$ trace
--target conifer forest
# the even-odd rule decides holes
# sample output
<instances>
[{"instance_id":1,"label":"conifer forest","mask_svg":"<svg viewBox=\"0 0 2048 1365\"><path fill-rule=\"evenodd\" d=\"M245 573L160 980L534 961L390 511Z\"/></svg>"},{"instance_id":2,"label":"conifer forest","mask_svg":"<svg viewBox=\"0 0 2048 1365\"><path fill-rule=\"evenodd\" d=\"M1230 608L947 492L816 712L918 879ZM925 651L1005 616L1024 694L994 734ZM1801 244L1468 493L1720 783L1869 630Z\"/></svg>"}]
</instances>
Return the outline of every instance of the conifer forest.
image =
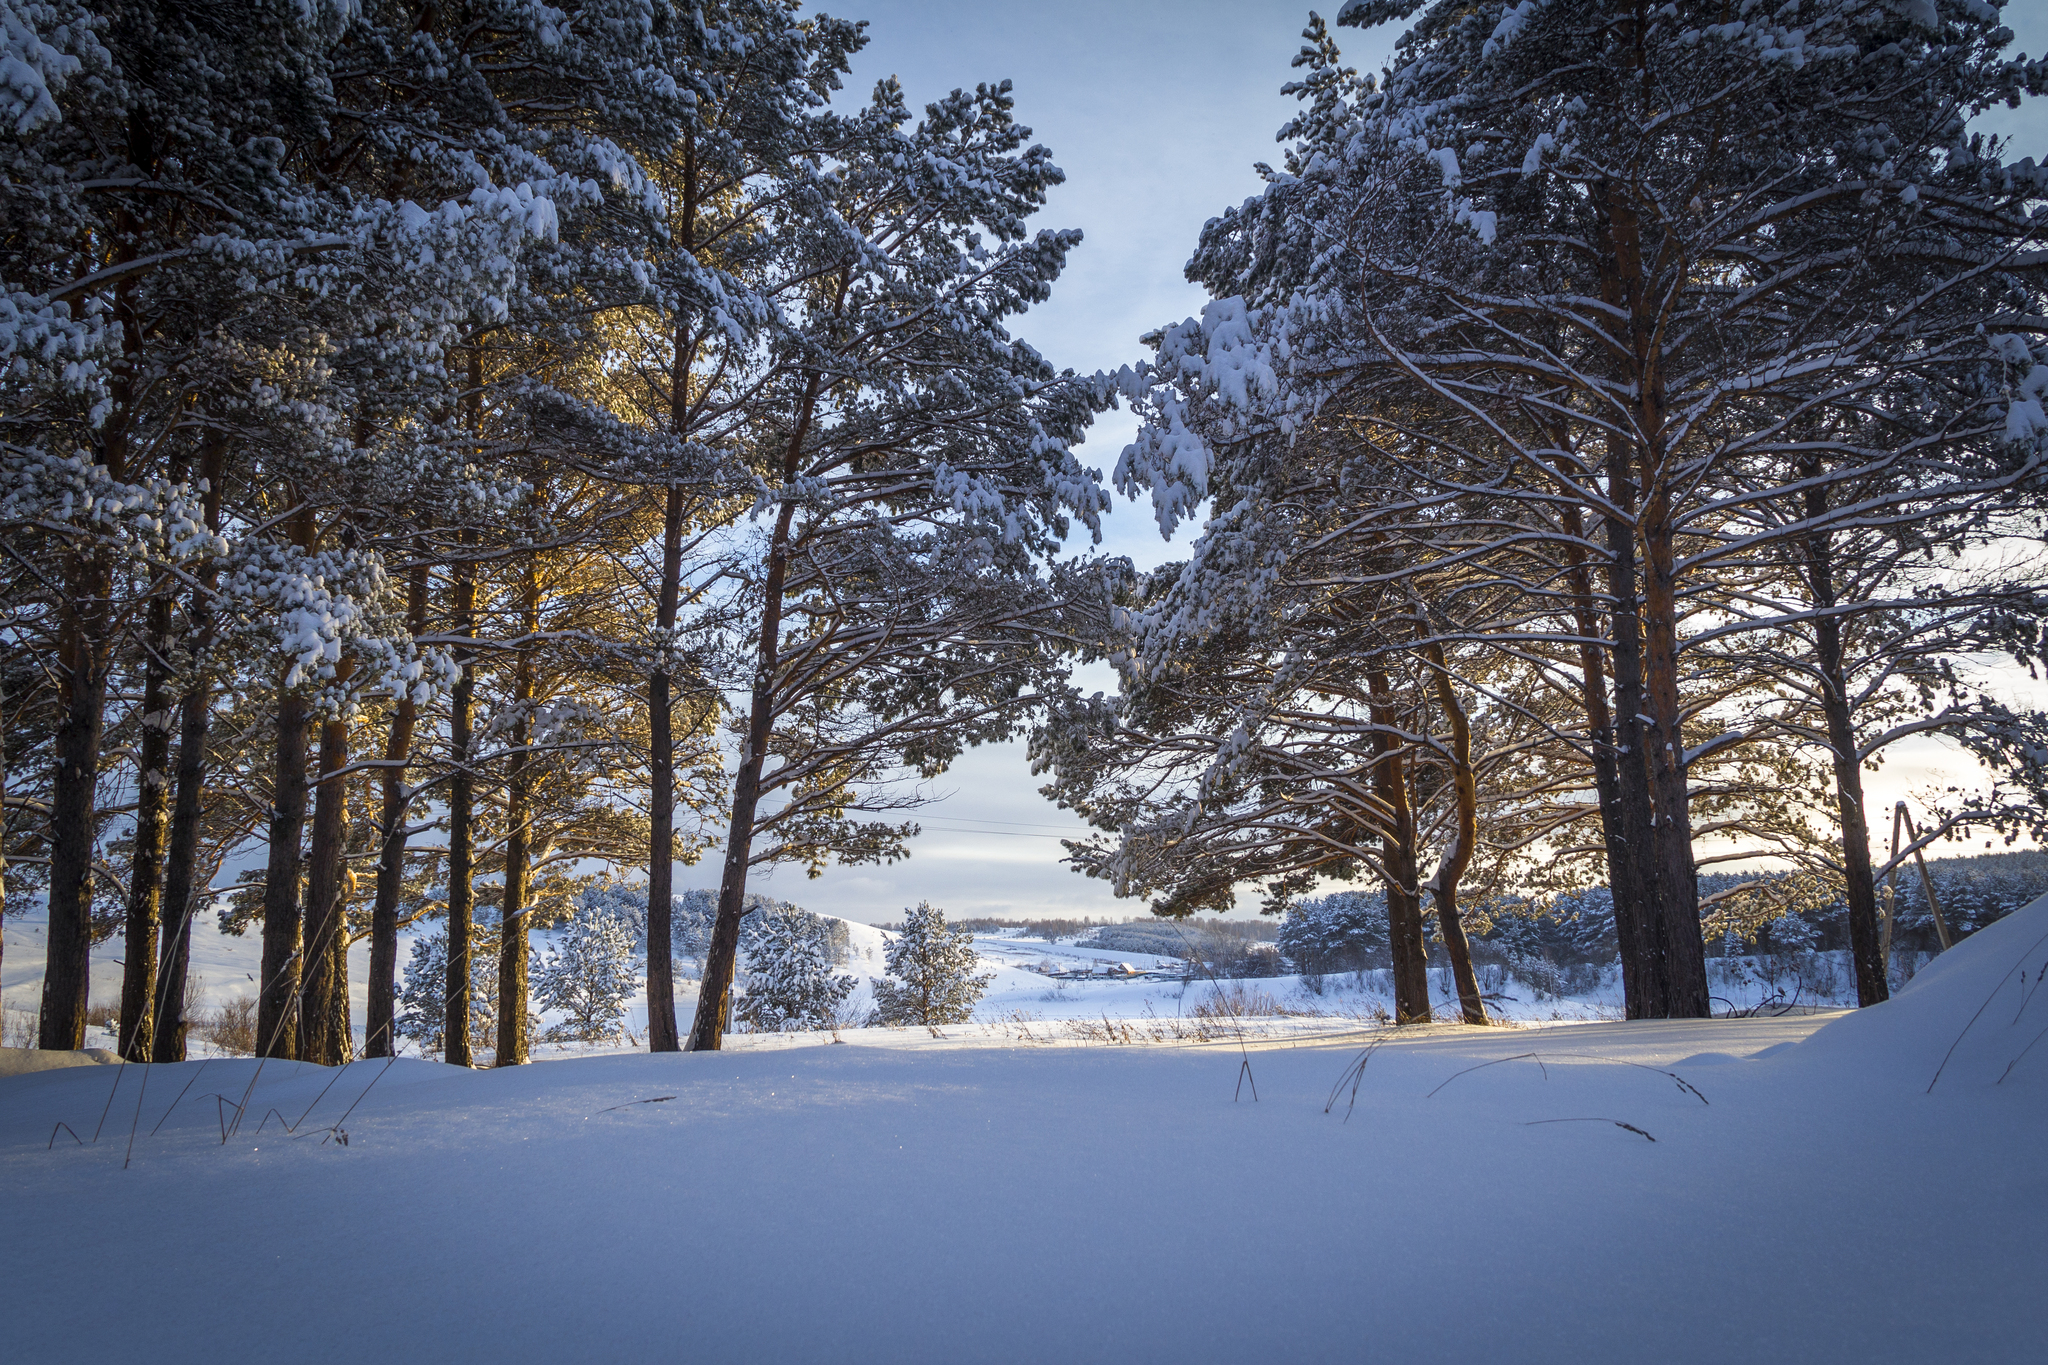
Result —
<instances>
[{"instance_id":1,"label":"conifer forest","mask_svg":"<svg viewBox=\"0 0 2048 1365\"><path fill-rule=\"evenodd\" d=\"M2037 0L1335 0L1320 14L1267 0L828 7L792 0L0 0L0 1224L16 1300L0 1355L365 1359L1322 1360L1505 1352L1529 1360L2018 1360L2037 1333L2048 1079L2048 719L2048 75ZM104 1273L198 1241L227 1283ZM460 1312L385 1300L430 1285Z\"/></svg>"}]
</instances>

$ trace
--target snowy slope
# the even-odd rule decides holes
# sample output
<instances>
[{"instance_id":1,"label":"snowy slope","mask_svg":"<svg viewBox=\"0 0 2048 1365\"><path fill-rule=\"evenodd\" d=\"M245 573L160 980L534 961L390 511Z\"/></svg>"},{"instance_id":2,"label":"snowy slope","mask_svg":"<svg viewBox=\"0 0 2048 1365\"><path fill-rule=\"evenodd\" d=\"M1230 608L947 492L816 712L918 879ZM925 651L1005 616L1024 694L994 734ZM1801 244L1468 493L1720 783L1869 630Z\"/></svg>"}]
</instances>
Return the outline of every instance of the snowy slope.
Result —
<instances>
[{"instance_id":1,"label":"snowy slope","mask_svg":"<svg viewBox=\"0 0 2048 1365\"><path fill-rule=\"evenodd\" d=\"M610 1056L488 1073L410 1061L327 1072L240 1061L150 1069L83 1068L0 1080L0 1221L0 1269L11 1288L8 1355L24 1360L97 1358L522 1361L683 1357L727 1361L1178 1361L1508 1358L1517 1361L1999 1361L2037 1358L2047 1190L2048 1056L2038 1049L1995 1084L2048 1007L2031 996L2048 947L2047 900L1968 941L1893 1003L1849 1017L1567 1025L1536 1031L1431 1030L1373 1051L1350 1116L1323 1108L1360 1046L1045 1047L902 1031L850 1033L851 1045L748 1038L722 1054ZM110 1255L150 1265L206 1248L206 1274L105 1277ZM1951 1073L1928 1094L1929 1070L1987 996L1994 998ZM214 1094L247 1095L249 1123L223 1145ZM322 1132L350 1105L345 1148ZM1232 1095L1247 1061L1258 1097Z\"/></svg>"}]
</instances>

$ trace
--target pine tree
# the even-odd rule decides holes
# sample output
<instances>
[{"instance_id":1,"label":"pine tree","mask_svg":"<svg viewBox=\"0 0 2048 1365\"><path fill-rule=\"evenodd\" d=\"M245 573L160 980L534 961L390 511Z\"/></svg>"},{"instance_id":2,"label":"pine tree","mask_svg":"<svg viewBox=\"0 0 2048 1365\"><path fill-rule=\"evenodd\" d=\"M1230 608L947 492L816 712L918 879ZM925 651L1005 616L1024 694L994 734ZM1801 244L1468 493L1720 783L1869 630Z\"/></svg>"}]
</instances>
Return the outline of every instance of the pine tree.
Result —
<instances>
[{"instance_id":1,"label":"pine tree","mask_svg":"<svg viewBox=\"0 0 2048 1365\"><path fill-rule=\"evenodd\" d=\"M1214 496L1218 510L1174 598L1142 624L1146 665L1231 621L1269 588L1291 547L1270 530L1302 486L1301 461L1333 443L1334 514L1356 541L1434 542L1474 581L1510 588L1508 608L1466 612L1474 597L1393 569L1424 598L1438 638L1539 655L1563 643L1545 685L1584 692L1585 717L1557 735L1580 749L1602 822L1632 1016L1707 1012L1693 825L1722 826L1703 766L1784 737L1758 725L1707 736L1692 653L1713 619L1729 638L1786 625L1744 590L1854 524L1894 529L1965 505L1978 535L1996 535L2042 467L2038 349L2005 320L2037 315L2048 264L2030 249L2043 173L1966 129L1968 111L2042 88L2044 67L2005 57L1996 8L1971 1L1834 0L1786 7L1537 5L1486 12L1456 1L1353 0L1339 22L1366 25L1417 16L1380 83L1345 69L1322 22L1311 21L1287 159L1260 196L1210 222L1188 272L1216 296L1201 318L1156 333L1157 359L1126 385L1149 419L1117 471L1127 490L1151 492L1164 528ZM1862 907L1850 918L1862 978L1876 971L1874 926ZM1831 481L1869 493L1854 503L1796 496ZM1769 823L1798 839L1768 790L1750 791Z\"/></svg>"},{"instance_id":2,"label":"pine tree","mask_svg":"<svg viewBox=\"0 0 2048 1365\"><path fill-rule=\"evenodd\" d=\"M885 960L891 978L875 981L875 1022L883 1024L921 1024L930 1026L967 1021L994 974L973 971L978 964L970 931L947 928L943 911L922 902L914 909L907 909L901 931L885 946Z\"/></svg>"},{"instance_id":3,"label":"pine tree","mask_svg":"<svg viewBox=\"0 0 2048 1365\"><path fill-rule=\"evenodd\" d=\"M548 1036L557 1040L602 1041L619 1038L629 1000L640 990L640 961L631 924L622 915L607 909L585 908L574 917L532 969L534 998L542 1009L566 1014L566 1020L550 1029Z\"/></svg>"},{"instance_id":4,"label":"pine tree","mask_svg":"<svg viewBox=\"0 0 2048 1365\"><path fill-rule=\"evenodd\" d=\"M745 994L736 1012L758 1031L779 1031L828 1027L857 983L853 976L832 973L833 956L822 919L801 912L766 914L747 951L748 969Z\"/></svg>"},{"instance_id":5,"label":"pine tree","mask_svg":"<svg viewBox=\"0 0 2048 1365\"><path fill-rule=\"evenodd\" d=\"M897 84L883 81L859 115L830 124L832 173L806 183L805 211L778 225L778 273L787 288L766 394L789 416L752 449L753 511L768 524L733 575L746 585L727 638L740 665L730 689L745 696L744 738L733 783L719 911L689 1045L716 1048L750 869L764 864L886 861L903 855L911 826L853 817L902 808L898 774L938 775L969 745L1008 738L1066 675L1061 649L1076 573L1045 568L1075 520L1093 529L1106 501L1096 479L1071 453L1102 401L1095 385L1054 369L1006 329L1008 320L1047 296L1079 234L1045 230L1028 239L1022 223L1064 177L1013 118L1008 84L953 92L914 123Z\"/></svg>"}]
</instances>

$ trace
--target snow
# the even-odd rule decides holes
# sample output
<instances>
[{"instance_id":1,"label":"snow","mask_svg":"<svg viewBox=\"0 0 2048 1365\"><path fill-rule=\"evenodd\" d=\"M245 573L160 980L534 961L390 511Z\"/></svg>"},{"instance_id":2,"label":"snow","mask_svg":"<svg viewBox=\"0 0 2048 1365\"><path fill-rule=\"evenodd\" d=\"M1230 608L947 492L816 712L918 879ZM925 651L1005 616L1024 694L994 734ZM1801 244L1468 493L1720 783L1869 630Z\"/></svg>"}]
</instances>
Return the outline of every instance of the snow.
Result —
<instances>
[{"instance_id":1,"label":"snow","mask_svg":"<svg viewBox=\"0 0 2048 1365\"><path fill-rule=\"evenodd\" d=\"M744 1036L722 1054L608 1056L485 1072L404 1059L345 1071L237 1060L148 1069L85 1068L0 1078L0 1187L11 1355L28 1360L126 1355L510 1361L676 1355L725 1360L1340 1360L1509 1354L1518 1361L2021 1360L2035 1350L2047 1180L2037 1136L2048 1115L2048 1053L2038 1048L1998 1081L2048 1019L2030 995L2048 961L2048 899L1978 932L1925 970L1891 1004L1843 1015L1480 1031L1439 1025L1373 1050L1352 1111L1324 1106L1366 1038L1058 1049L990 1036L931 1038L925 1030L849 1032L849 1045ZM182 1264L197 1250L202 1273L130 1274L108 1295L108 1263ZM223 1145L214 1094L247 1094L249 1121ZM1931 1074L1974 1014L1938 1086Z\"/></svg>"}]
</instances>

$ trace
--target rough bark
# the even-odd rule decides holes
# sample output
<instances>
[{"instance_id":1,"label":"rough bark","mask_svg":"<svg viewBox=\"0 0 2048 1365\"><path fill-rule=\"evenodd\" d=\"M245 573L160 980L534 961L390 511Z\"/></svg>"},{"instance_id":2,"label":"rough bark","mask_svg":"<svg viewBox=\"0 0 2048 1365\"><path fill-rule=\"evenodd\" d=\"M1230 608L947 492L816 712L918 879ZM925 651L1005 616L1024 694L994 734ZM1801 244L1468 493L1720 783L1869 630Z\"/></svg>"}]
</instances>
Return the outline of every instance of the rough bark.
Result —
<instances>
[{"instance_id":1,"label":"rough bark","mask_svg":"<svg viewBox=\"0 0 2048 1365\"><path fill-rule=\"evenodd\" d=\"M6 917L7 827L5 799L6 789L6 774L4 726L0 726L0 927L4 927ZM0 934L0 966L4 966L4 934ZM4 686L0 686L0 707L4 707L5 699Z\"/></svg>"},{"instance_id":2,"label":"rough bark","mask_svg":"<svg viewBox=\"0 0 2048 1365\"><path fill-rule=\"evenodd\" d=\"M474 823L473 716L475 681L475 652L465 647L458 656L459 676L451 692L451 760L453 769L449 790L449 882L447 900L447 973L444 983L444 1061L466 1067L473 1064L469 1030L474 901ZM465 554L456 564L453 589L456 634L473 640L477 632L476 562ZM468 391L462 403L470 432L481 439L483 431L484 361L481 343L468 348ZM457 534L458 553L473 540L470 532Z\"/></svg>"},{"instance_id":3,"label":"rough bark","mask_svg":"<svg viewBox=\"0 0 2048 1365\"><path fill-rule=\"evenodd\" d=\"M394 710L381 768L380 847L373 912L366 1020L365 1056L386 1057L394 1054L399 900L403 883L407 822L412 794L404 782L419 711L409 693L399 699ZM409 574L407 620L409 633L416 637L424 630L428 593L428 566L423 557Z\"/></svg>"},{"instance_id":4,"label":"rough bark","mask_svg":"<svg viewBox=\"0 0 2048 1365\"><path fill-rule=\"evenodd\" d=\"M307 864L300 1025L300 1060L333 1067L348 1062L351 1049L347 1003L346 842L346 781L336 776L348 764L348 725L346 719L333 715L321 723L319 777ZM348 670L352 661L344 658L340 669Z\"/></svg>"},{"instance_id":5,"label":"rough bark","mask_svg":"<svg viewBox=\"0 0 2048 1365\"><path fill-rule=\"evenodd\" d=\"M1641 219L1623 186L1609 180L1598 187L1603 213L1601 262L1604 293L1628 319L1618 349L1630 357L1626 379L1631 395L1633 433L1609 450L1634 459L1635 495L1642 499L1634 530L1642 546L1640 617L1641 709L1634 711L1647 765L1653 820L1646 864L1654 869L1667 1017L1706 1017L1710 1012L1703 941L1699 928L1696 866L1692 850L1678 680L1677 597L1674 509L1664 472L1666 407L1661 359L1663 294L1648 277ZM1610 457L1610 480L1620 462Z\"/></svg>"},{"instance_id":6,"label":"rough bark","mask_svg":"<svg viewBox=\"0 0 2048 1365\"><path fill-rule=\"evenodd\" d=\"M111 645L113 573L108 551L88 539L74 546L67 557L55 662L59 685L60 717L52 746L55 765L50 814L48 918L45 973L39 1014L38 1047L65 1051L82 1047L88 1007L93 858L96 829L96 789ZM109 407L99 430L99 460L114 481L128 478L131 430L135 415L134 365L142 350L142 326L133 306L133 282L116 286L112 312L121 330L124 357L113 369L108 388ZM125 128L131 157L138 166L153 165L153 141L146 115L137 110ZM139 233L125 209L115 215L115 260L132 262Z\"/></svg>"},{"instance_id":7,"label":"rough bark","mask_svg":"<svg viewBox=\"0 0 2048 1365\"><path fill-rule=\"evenodd\" d=\"M647 909L649 1044L652 1053L681 1049L673 979L674 750L673 682L665 654L649 674L651 770L649 896ZM670 641L680 609L681 549L685 504L683 487L671 484L665 492L662 575L658 590L657 625L665 648ZM697 351L686 314L677 318L671 380L670 431L676 437L687 437L691 422L691 375ZM683 201L676 227L678 247L688 254L696 249L695 219L699 204L694 132L686 129L683 148Z\"/></svg>"},{"instance_id":8,"label":"rough bark","mask_svg":"<svg viewBox=\"0 0 2048 1365\"><path fill-rule=\"evenodd\" d=\"M1382 861L1384 865L1396 1025L1429 1022L1433 1016L1427 981L1427 946L1419 895L1415 822L1408 796L1405 752L1394 733L1395 714L1386 673L1375 671L1368 674L1374 752L1373 783L1375 793L1386 806L1390 817L1382 834Z\"/></svg>"},{"instance_id":9,"label":"rough bark","mask_svg":"<svg viewBox=\"0 0 2048 1365\"><path fill-rule=\"evenodd\" d=\"M732 983L763 769L774 722L783 592L792 547L793 501L783 501L771 536L745 742L735 780L718 908L706 957L690 1044L692 1050L718 1050L722 1039L725 1003ZM794 482L823 380L813 375L807 386L784 457L784 487Z\"/></svg>"},{"instance_id":10,"label":"rough bark","mask_svg":"<svg viewBox=\"0 0 2048 1365\"><path fill-rule=\"evenodd\" d=\"M157 983L156 1028L151 1059L158 1062L183 1061L186 1050L185 992L188 977L191 922L199 906L197 863L211 706L211 687L204 679L194 679L181 697L178 769L164 884L164 929Z\"/></svg>"},{"instance_id":11,"label":"rough bark","mask_svg":"<svg viewBox=\"0 0 2048 1365\"><path fill-rule=\"evenodd\" d=\"M1624 450L1617 444L1608 461L1610 500L1618 512L1607 519L1608 553L1605 568L1609 599L1608 634L1612 644L1616 770L1619 822L1625 856L1632 860L1643 884L1640 978L1643 986L1643 1017L1669 1017L1669 979L1664 950L1664 900L1657 885L1655 818L1643 718L1646 705L1643 688L1638 579L1633 523L1635 490Z\"/></svg>"},{"instance_id":12,"label":"rough bark","mask_svg":"<svg viewBox=\"0 0 2048 1365\"><path fill-rule=\"evenodd\" d=\"M263 963L258 1002L258 1051L260 1056L296 1057L302 933L301 899L304 864L302 844L308 795L307 756L311 706L303 692L284 689L281 679L277 718L274 792L264 896ZM291 541L302 550L312 550L318 534L312 509L304 507L290 519Z\"/></svg>"},{"instance_id":13,"label":"rough bark","mask_svg":"<svg viewBox=\"0 0 2048 1365\"><path fill-rule=\"evenodd\" d=\"M157 590L147 608L144 697L138 763L137 809L133 834L129 892L126 906L123 976L119 1031L119 1054L129 1061L148 1062L153 1054L163 863L170 799L170 730L173 723L167 657L170 646L172 601L168 590Z\"/></svg>"},{"instance_id":14,"label":"rough bark","mask_svg":"<svg viewBox=\"0 0 2048 1365\"><path fill-rule=\"evenodd\" d=\"M496 1066L522 1065L529 1060L527 1039L530 867L533 848L531 797L532 756L529 751L533 738L532 712L538 689L530 643L522 648L515 674L515 702L518 712L512 730L512 756L509 764L507 794L507 830L499 957ZM539 632L539 579L529 559L522 581L522 637L530 642Z\"/></svg>"},{"instance_id":15,"label":"rough bark","mask_svg":"<svg viewBox=\"0 0 2048 1365\"><path fill-rule=\"evenodd\" d=\"M1831 536L1825 529L1815 529L1805 539L1809 586L1819 615L1815 623L1815 661L1822 678L1822 701L1837 795L1851 954L1860 1005L1869 1006L1890 998L1880 927L1859 754L1849 697L1840 619L1834 612L1838 599ZM1811 482L1804 497L1807 520L1819 523L1828 512L1826 488L1817 480L1818 468L1806 471Z\"/></svg>"},{"instance_id":16,"label":"rough bark","mask_svg":"<svg viewBox=\"0 0 2048 1365\"><path fill-rule=\"evenodd\" d=\"M291 1058L296 1055L300 936L301 847L307 799L307 749L310 704L297 692L286 692L279 698L276 723L273 798L263 912L263 950L258 1002L258 1056Z\"/></svg>"},{"instance_id":17,"label":"rough bark","mask_svg":"<svg viewBox=\"0 0 2048 1365\"><path fill-rule=\"evenodd\" d=\"M41 1000L38 1046L44 1049L75 1050L83 1045L88 998L96 786L107 678L104 642L107 633L109 576L103 556L93 549L80 549L71 556L57 650L61 713L54 744L56 763L50 815L47 957Z\"/></svg>"},{"instance_id":18,"label":"rough bark","mask_svg":"<svg viewBox=\"0 0 2048 1365\"><path fill-rule=\"evenodd\" d=\"M678 1051L680 1044L673 986L672 917L674 830L674 749L672 681L665 662L658 662L649 679L651 746L650 856L647 922L647 967L650 1052ZM669 639L679 613L681 546L684 500L681 487L670 487L665 504L663 565L656 626L664 642Z\"/></svg>"},{"instance_id":19,"label":"rough bark","mask_svg":"<svg viewBox=\"0 0 2048 1365\"><path fill-rule=\"evenodd\" d=\"M447 973L444 990L444 1060L453 1065L470 1066L473 1060L469 1041L470 987L474 897L474 779L471 771L475 680L473 657L466 649L459 659L460 674L450 693L451 777L449 785L449 881L447 899ZM475 564L465 560L456 566L454 604L459 634L472 637L475 631Z\"/></svg>"},{"instance_id":20,"label":"rough bark","mask_svg":"<svg viewBox=\"0 0 2048 1365\"><path fill-rule=\"evenodd\" d=\"M1477 847L1476 775L1472 762L1469 717L1456 695L1441 647L1430 643L1423 652L1432 669L1434 694L1450 728L1450 760L1455 816L1453 840L1441 858L1429 886L1438 916L1439 928L1452 969L1464 1023L1483 1026L1488 1022L1458 904L1459 886Z\"/></svg>"},{"instance_id":21,"label":"rough bark","mask_svg":"<svg viewBox=\"0 0 2048 1365\"><path fill-rule=\"evenodd\" d=\"M192 671L180 700L179 755L164 884L164 930L157 984L156 1031L152 1058L159 1062L184 1061L186 1045L185 995L188 972L191 921L200 906L200 888L196 886L212 696L210 661L205 657L214 643L211 597L216 573L209 562L192 593L187 615ZM209 529L217 533L221 524L225 439L211 431L202 441L201 474L206 484L201 500Z\"/></svg>"},{"instance_id":22,"label":"rough bark","mask_svg":"<svg viewBox=\"0 0 2048 1365\"><path fill-rule=\"evenodd\" d=\"M1644 616L1645 658L1644 683L1653 723L1648 729L1653 790L1657 819L1655 869L1662 900L1663 944L1669 992L1669 1017L1704 1018L1711 1015L1703 939L1699 924L1697 881L1690 826L1688 784L1680 720L1682 712L1677 675L1675 552L1659 498L1646 541Z\"/></svg>"},{"instance_id":23,"label":"rough bark","mask_svg":"<svg viewBox=\"0 0 2048 1365\"><path fill-rule=\"evenodd\" d=\"M1582 702L1587 718L1588 740L1601 822L1605 860L1616 926L1626 1018L1657 1017L1663 1007L1660 974L1661 949L1654 941L1649 926L1656 923L1647 874L1632 851L1619 764L1624 756L1608 694L1608 681L1599 641L1603 638L1584 553L1575 544L1567 552L1576 625L1581 637L1580 654ZM1566 507L1566 531L1577 541L1585 536L1578 507Z\"/></svg>"}]
</instances>

